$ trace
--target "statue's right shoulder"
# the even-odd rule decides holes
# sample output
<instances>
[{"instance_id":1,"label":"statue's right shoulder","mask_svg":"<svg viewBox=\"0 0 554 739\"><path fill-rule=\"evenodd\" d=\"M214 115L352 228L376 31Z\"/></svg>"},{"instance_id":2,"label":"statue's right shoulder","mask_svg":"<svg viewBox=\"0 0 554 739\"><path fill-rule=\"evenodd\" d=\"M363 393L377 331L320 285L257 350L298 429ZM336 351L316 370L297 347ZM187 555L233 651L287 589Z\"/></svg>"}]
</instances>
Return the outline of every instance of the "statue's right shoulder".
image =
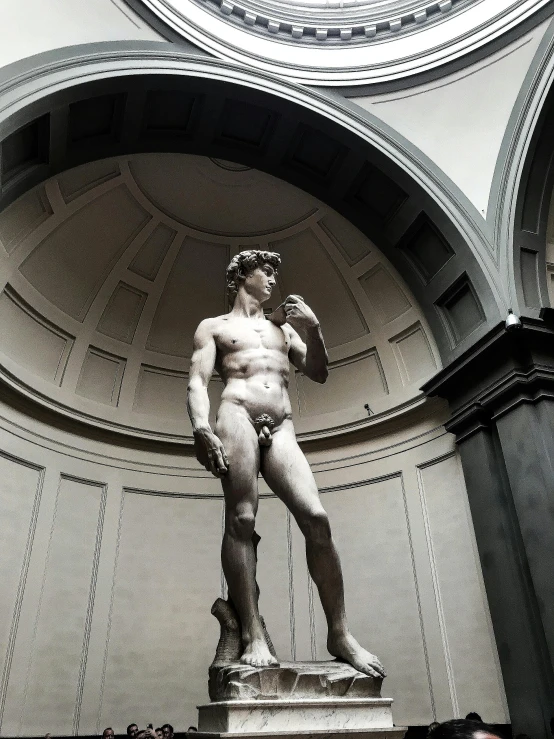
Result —
<instances>
[{"instance_id":1,"label":"statue's right shoulder","mask_svg":"<svg viewBox=\"0 0 554 739\"><path fill-rule=\"evenodd\" d=\"M196 347L204 345L207 342L212 340L217 332L218 328L218 318L205 318L198 325L194 335L194 344Z\"/></svg>"},{"instance_id":2,"label":"statue's right shoulder","mask_svg":"<svg viewBox=\"0 0 554 739\"><path fill-rule=\"evenodd\" d=\"M205 339L210 338L216 338L219 333L227 326L229 320L228 315L220 315L222 316L210 317L202 320L196 329L195 336L199 338L201 337Z\"/></svg>"},{"instance_id":3,"label":"statue's right shoulder","mask_svg":"<svg viewBox=\"0 0 554 739\"><path fill-rule=\"evenodd\" d=\"M198 324L197 331L206 332L215 330L220 324L220 317L210 317L204 319Z\"/></svg>"}]
</instances>

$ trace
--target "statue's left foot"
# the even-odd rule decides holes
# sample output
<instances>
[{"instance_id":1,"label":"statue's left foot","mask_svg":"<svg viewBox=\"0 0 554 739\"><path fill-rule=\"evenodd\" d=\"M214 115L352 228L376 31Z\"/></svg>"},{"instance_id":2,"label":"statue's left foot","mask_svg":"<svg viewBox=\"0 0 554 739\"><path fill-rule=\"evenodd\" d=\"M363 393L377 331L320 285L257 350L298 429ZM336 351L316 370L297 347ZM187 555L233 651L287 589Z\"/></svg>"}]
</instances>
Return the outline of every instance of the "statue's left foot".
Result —
<instances>
[{"instance_id":1,"label":"statue's left foot","mask_svg":"<svg viewBox=\"0 0 554 739\"><path fill-rule=\"evenodd\" d=\"M361 672L375 678L383 678L387 676L383 666L377 657L361 647L354 637L347 632L337 636L329 636L327 647L329 652L337 658L345 661Z\"/></svg>"},{"instance_id":2,"label":"statue's left foot","mask_svg":"<svg viewBox=\"0 0 554 739\"><path fill-rule=\"evenodd\" d=\"M247 664L255 667L274 666L278 666L278 661L270 652L265 639L254 639L250 644L246 646L240 660L241 664Z\"/></svg>"}]
</instances>

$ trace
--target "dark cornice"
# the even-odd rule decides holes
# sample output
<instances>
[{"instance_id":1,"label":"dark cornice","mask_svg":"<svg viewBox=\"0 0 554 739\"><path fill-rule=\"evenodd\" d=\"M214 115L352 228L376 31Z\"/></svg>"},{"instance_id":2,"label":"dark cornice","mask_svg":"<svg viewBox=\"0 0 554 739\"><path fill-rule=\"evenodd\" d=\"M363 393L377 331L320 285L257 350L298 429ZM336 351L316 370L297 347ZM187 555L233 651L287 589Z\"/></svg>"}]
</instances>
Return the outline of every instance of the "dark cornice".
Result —
<instances>
[{"instance_id":1,"label":"dark cornice","mask_svg":"<svg viewBox=\"0 0 554 739\"><path fill-rule=\"evenodd\" d=\"M439 396L448 400L452 410L452 416L446 426L449 431L457 434L458 441L487 426L522 403L536 403L545 399L554 400L554 329L541 320L522 318L522 328L507 331L503 322L496 325L463 354L441 371L421 388L427 396Z\"/></svg>"}]
</instances>

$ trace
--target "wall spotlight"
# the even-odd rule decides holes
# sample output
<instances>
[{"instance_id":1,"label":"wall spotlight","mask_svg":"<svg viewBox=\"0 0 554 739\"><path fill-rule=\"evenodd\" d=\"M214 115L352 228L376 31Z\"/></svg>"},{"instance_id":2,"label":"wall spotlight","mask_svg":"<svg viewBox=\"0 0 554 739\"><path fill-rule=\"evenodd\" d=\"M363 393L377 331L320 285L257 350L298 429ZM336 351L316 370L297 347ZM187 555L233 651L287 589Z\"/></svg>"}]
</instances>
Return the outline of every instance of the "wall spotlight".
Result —
<instances>
[{"instance_id":1,"label":"wall spotlight","mask_svg":"<svg viewBox=\"0 0 554 739\"><path fill-rule=\"evenodd\" d=\"M523 328L520 318L514 314L510 307L505 323L505 327L507 331L511 331Z\"/></svg>"}]
</instances>

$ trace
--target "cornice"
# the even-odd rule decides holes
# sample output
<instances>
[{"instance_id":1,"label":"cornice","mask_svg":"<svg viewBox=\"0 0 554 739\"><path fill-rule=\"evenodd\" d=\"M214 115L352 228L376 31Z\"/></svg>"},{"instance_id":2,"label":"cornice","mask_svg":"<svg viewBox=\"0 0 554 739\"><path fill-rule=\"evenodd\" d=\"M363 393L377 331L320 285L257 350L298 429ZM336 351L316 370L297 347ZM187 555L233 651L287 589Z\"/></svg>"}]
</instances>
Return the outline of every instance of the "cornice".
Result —
<instances>
[{"instance_id":1,"label":"cornice","mask_svg":"<svg viewBox=\"0 0 554 739\"><path fill-rule=\"evenodd\" d=\"M418 33L432 24L443 21L450 13L460 11L477 1L472 0L428 0L424 3L407 0L400 8L398 2L379 3L378 7L371 3L347 3L324 4L314 1L307 3L277 2L271 0L217 0L193 0L196 4L214 14L225 16L227 22L234 23L248 32L271 36L285 43L304 45L324 44L336 46L371 43L379 43L399 34ZM173 3L162 0L163 4L171 10Z\"/></svg>"},{"instance_id":2,"label":"cornice","mask_svg":"<svg viewBox=\"0 0 554 739\"><path fill-rule=\"evenodd\" d=\"M328 10L329 16L302 6L263 0L206 0L125 0L140 14L155 15L174 33L222 59L237 61L312 85L365 85L390 82L426 72L446 65L493 42L548 6L550 0L516 0L508 4L494 0L460 3L453 0L415 5L405 12L387 17L388 4L380 19L368 20L369 5L356 6L355 11L343 5L338 15L334 9ZM357 14L349 22L349 13ZM434 6L435 12L427 12Z\"/></svg>"},{"instance_id":3,"label":"cornice","mask_svg":"<svg viewBox=\"0 0 554 739\"><path fill-rule=\"evenodd\" d=\"M194 438L186 434L174 434L128 426L87 414L56 401L30 387L0 367L0 385L4 402L28 415L43 420L46 424L68 429L78 429L77 433L94 438L125 446L129 444L137 448L165 450L172 453L178 450L186 450L190 454L194 454ZM308 451L317 451L357 443L378 437L425 419L430 415L442 410L441 404L420 394L416 398L387 411L360 421L314 432L296 433L300 445Z\"/></svg>"},{"instance_id":4,"label":"cornice","mask_svg":"<svg viewBox=\"0 0 554 739\"><path fill-rule=\"evenodd\" d=\"M448 400L453 414L446 425L446 429L456 434L459 441L489 426L521 404L534 404L545 399L554 400L554 331L542 321L529 318L522 318L523 328L507 333L503 323L498 324L469 350L424 385L421 389L429 396L439 396Z\"/></svg>"},{"instance_id":5,"label":"cornice","mask_svg":"<svg viewBox=\"0 0 554 739\"><path fill-rule=\"evenodd\" d=\"M480 431L489 429L497 420L522 404L535 404L544 400L554 401L554 370L550 367L542 367L524 371L514 370L506 374L501 381L490 385L477 401L466 404L460 410L453 414L450 420L445 424L445 428L456 435L458 443Z\"/></svg>"}]
</instances>

